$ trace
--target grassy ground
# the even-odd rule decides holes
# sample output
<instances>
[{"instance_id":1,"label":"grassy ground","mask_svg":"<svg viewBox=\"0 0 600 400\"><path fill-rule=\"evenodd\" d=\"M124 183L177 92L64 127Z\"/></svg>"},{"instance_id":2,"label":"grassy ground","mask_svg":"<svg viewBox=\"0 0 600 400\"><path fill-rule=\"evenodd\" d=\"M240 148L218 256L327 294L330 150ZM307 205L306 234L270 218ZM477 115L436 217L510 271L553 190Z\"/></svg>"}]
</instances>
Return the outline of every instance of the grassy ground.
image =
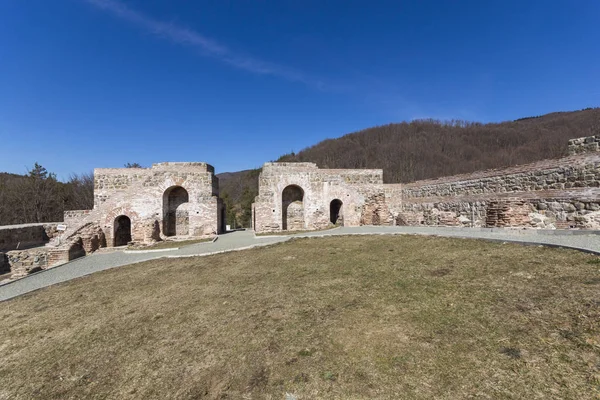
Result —
<instances>
[{"instance_id":1,"label":"grassy ground","mask_svg":"<svg viewBox=\"0 0 600 400\"><path fill-rule=\"evenodd\" d=\"M207 238L203 239L184 240L178 241L162 241L149 245L136 245L128 246L127 250L154 250L158 249L179 248L189 245L206 242L209 242L213 240L213 238Z\"/></svg>"},{"instance_id":2,"label":"grassy ground","mask_svg":"<svg viewBox=\"0 0 600 400\"><path fill-rule=\"evenodd\" d=\"M573 251L455 239L412 236L363 236L295 240L269 247L199 258L157 260L110 270L52 287L0 304L0 399L73 399L86 398L151 399L282 399L286 398L309 399L600 399L600 263L597 257Z\"/></svg>"}]
</instances>

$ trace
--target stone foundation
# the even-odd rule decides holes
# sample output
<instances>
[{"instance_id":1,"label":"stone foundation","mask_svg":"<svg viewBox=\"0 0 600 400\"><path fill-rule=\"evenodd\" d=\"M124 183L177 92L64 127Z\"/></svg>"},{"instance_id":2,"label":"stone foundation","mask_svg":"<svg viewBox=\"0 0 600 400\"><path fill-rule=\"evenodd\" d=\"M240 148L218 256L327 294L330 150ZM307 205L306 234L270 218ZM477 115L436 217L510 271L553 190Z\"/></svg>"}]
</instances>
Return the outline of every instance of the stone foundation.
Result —
<instances>
[{"instance_id":1,"label":"stone foundation","mask_svg":"<svg viewBox=\"0 0 600 400\"><path fill-rule=\"evenodd\" d=\"M8 262L10 267L11 279L20 278L32 273L40 271L48 267L48 253L49 249L45 247L36 248L25 250L15 250L7 252Z\"/></svg>"}]
</instances>

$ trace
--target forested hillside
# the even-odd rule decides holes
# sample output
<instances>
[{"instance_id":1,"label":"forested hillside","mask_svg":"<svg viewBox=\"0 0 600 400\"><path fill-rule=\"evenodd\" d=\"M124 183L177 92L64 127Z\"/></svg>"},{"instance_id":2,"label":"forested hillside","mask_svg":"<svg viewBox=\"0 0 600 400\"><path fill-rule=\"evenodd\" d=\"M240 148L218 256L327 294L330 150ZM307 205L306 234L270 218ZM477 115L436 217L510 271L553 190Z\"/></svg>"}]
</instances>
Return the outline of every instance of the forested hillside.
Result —
<instances>
[{"instance_id":1,"label":"forested hillside","mask_svg":"<svg viewBox=\"0 0 600 400\"><path fill-rule=\"evenodd\" d=\"M63 214L64 210L85 209L93 208L93 173L72 174L68 182L61 182L57 180L55 174L49 172L42 166L36 163L27 175L0 173L0 225L5 225L40 222L57 222L63 220Z\"/></svg>"},{"instance_id":2,"label":"forested hillside","mask_svg":"<svg viewBox=\"0 0 600 400\"><path fill-rule=\"evenodd\" d=\"M444 122L425 120L393 124L371 128L337 138L323 141L296 154L283 155L278 161L314 161L320 168L382 168L384 172L384 181L388 183L400 183L527 163L543 159L559 157L567 153L567 139L600 133L600 108L571 112L560 112L508 122L485 124L461 121Z\"/></svg>"}]
</instances>

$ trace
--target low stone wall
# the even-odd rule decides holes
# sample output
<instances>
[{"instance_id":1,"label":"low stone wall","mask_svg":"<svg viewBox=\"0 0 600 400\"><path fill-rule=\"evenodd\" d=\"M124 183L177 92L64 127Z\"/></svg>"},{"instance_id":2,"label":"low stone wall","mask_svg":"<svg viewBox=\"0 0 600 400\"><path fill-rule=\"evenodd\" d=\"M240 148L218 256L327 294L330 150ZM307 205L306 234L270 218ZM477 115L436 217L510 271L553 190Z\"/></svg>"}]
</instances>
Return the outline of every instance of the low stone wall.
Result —
<instances>
[{"instance_id":1,"label":"low stone wall","mask_svg":"<svg viewBox=\"0 0 600 400\"><path fill-rule=\"evenodd\" d=\"M68 227L73 224L77 224L83 219L87 216L91 214L94 210L66 210L68 211L64 211L64 224Z\"/></svg>"},{"instance_id":2,"label":"low stone wall","mask_svg":"<svg viewBox=\"0 0 600 400\"><path fill-rule=\"evenodd\" d=\"M600 229L600 135L591 137L569 140L570 156L507 168L490 170L404 184L400 190L402 199L398 212L393 211L397 225L421 225L483 227L510 227Z\"/></svg>"},{"instance_id":3,"label":"low stone wall","mask_svg":"<svg viewBox=\"0 0 600 400\"><path fill-rule=\"evenodd\" d=\"M40 271L48 267L48 255L49 249L45 247L37 248L25 250L14 250L7 253L12 279L22 277L32 273Z\"/></svg>"},{"instance_id":4,"label":"low stone wall","mask_svg":"<svg viewBox=\"0 0 600 400\"><path fill-rule=\"evenodd\" d=\"M572 188L591 187L600 187L600 153L590 153L582 155L571 156L555 160L548 160L509 168L484 171L429 180L419 181L403 185L402 194L404 202L414 198L431 197L442 197L468 195L478 195L498 193L510 193L549 190L567 190Z\"/></svg>"},{"instance_id":5,"label":"low stone wall","mask_svg":"<svg viewBox=\"0 0 600 400\"><path fill-rule=\"evenodd\" d=\"M561 197L566 194L558 190L551 193L545 192L543 197L536 197L534 193L521 193L519 197L488 197L484 196L473 198L460 197L450 198L422 199L418 202L403 203L402 209L396 216L396 224L414 226L418 225L437 226L490 227L514 227L552 229L558 228L563 229L600 229L600 188L590 192L581 191L579 196L571 197Z\"/></svg>"},{"instance_id":6,"label":"low stone wall","mask_svg":"<svg viewBox=\"0 0 600 400\"><path fill-rule=\"evenodd\" d=\"M40 223L38 224L29 224L5 226L0 226L0 251L7 251L11 250L29 248L42 245L48 242L57 235L57 227L58 223Z\"/></svg>"}]
</instances>

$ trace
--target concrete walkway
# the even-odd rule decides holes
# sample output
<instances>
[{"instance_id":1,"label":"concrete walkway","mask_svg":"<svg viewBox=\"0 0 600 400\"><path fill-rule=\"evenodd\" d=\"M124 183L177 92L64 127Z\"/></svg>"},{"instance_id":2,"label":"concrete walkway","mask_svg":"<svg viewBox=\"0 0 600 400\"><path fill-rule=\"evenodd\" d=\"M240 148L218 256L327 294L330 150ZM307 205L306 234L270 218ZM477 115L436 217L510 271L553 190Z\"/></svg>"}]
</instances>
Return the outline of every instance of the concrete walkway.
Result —
<instances>
[{"instance_id":1,"label":"concrete walkway","mask_svg":"<svg viewBox=\"0 0 600 400\"><path fill-rule=\"evenodd\" d=\"M117 251L109 253L97 253L26 277L0 286L0 302L5 300L58 283L87 275L99 271L153 259L162 258L201 256L262 246L283 242L295 237L320 237L338 235L409 234L435 235L451 237L474 238L497 241L570 248L600 254L600 231L549 231L470 228L428 227L405 227L363 226L357 227L339 228L323 231L281 236L255 236L252 231L238 231L219 236L217 241L194 244L175 250L144 252L131 252Z\"/></svg>"}]
</instances>

